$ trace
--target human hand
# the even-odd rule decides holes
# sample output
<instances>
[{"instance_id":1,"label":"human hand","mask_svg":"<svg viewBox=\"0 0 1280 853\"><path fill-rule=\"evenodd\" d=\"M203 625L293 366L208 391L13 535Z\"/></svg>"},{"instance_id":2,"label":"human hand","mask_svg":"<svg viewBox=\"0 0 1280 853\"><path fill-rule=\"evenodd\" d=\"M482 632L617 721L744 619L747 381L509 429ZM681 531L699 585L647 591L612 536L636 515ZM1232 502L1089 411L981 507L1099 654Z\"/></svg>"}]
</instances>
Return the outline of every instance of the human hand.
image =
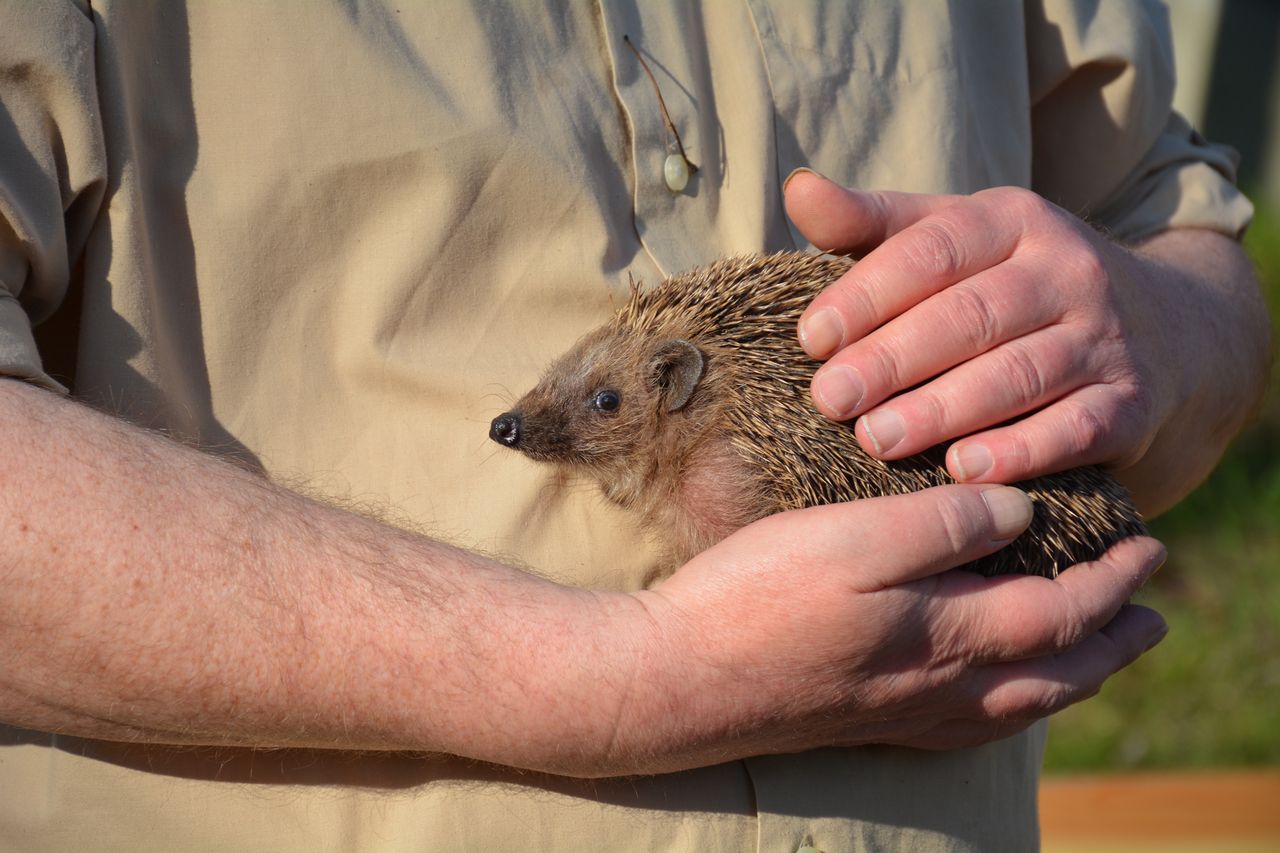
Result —
<instances>
[{"instance_id":1,"label":"human hand","mask_svg":"<svg viewBox=\"0 0 1280 853\"><path fill-rule=\"evenodd\" d=\"M1077 565L1055 580L1029 576L986 577L945 570L993 551L1023 530L1031 517L1030 501L1019 491L1002 487L948 486L911 494L795 511L762 519L698 556L653 590L636 593L653 627L649 652L619 718L613 744L619 753L646 756L640 772L655 772L757 754L788 752L823 746L884 743L926 748L956 748L1005 737L1097 691L1103 681L1160 640L1167 628L1157 612L1125 603L1163 560L1163 546L1148 538L1125 539L1095 563Z\"/></svg>"},{"instance_id":2,"label":"human hand","mask_svg":"<svg viewBox=\"0 0 1280 853\"><path fill-rule=\"evenodd\" d=\"M1249 391L1210 401L1204 389L1236 383L1229 341L1242 335L1231 328L1212 291L1154 259L1111 243L1080 220L1025 189L1001 188L960 197L848 191L812 173L800 172L786 187L787 212L803 233L822 249L865 256L850 272L815 300L800 321L801 340L810 356L828 360L815 374L812 393L819 410L833 419L859 418L854 431L866 451L882 459L899 459L957 437L946 456L949 471L959 482L1010 482L1083 465L1100 464L1114 469L1145 513L1165 508L1196 484L1215 463L1235 427L1222 428L1223 410L1248 409ZM1203 240L1235 244L1223 236L1199 231ZM1160 453L1148 453L1164 432Z\"/></svg>"}]
</instances>

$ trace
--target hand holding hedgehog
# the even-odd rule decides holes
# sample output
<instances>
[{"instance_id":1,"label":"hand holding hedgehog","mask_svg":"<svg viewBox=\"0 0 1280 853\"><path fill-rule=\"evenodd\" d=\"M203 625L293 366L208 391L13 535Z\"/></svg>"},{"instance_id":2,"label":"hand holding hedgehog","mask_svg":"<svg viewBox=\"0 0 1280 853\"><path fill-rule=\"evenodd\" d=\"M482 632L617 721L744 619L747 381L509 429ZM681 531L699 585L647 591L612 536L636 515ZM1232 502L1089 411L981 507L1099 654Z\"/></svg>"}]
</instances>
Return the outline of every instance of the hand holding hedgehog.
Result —
<instances>
[{"instance_id":1,"label":"hand holding hedgehog","mask_svg":"<svg viewBox=\"0 0 1280 853\"><path fill-rule=\"evenodd\" d=\"M670 741L707 747L707 761L832 745L893 744L928 749L952 749L1007 737L1042 717L1095 694L1104 680L1160 641L1167 627L1155 611L1123 603L1145 583L1164 555L1159 542L1141 537L1125 539L1094 564L1078 565L1055 580L1032 576L987 577L944 569L987 554L1021 530L1027 519L1025 501L1014 488L953 486L791 512L757 521L695 558L655 588L637 592L658 651L645 660L675 662L677 678L644 669L631 675L636 702L619 715L618 739L624 747L642 732L653 732L645 746L661 751ZM719 721L716 732L733 742L701 741L700 726L709 718ZM660 752L649 768L673 769Z\"/></svg>"},{"instance_id":2,"label":"hand holding hedgehog","mask_svg":"<svg viewBox=\"0 0 1280 853\"><path fill-rule=\"evenodd\" d=\"M1004 187L961 197L849 191L812 173L797 172L785 187L787 211L802 232L820 248L863 256L859 264L816 300L800 321L806 352L829 361L813 378L814 399L825 415L840 420L855 418L862 448L879 459L896 460L956 438L946 457L948 471L962 482L1015 482L1082 465L1107 465L1128 488L1143 513L1151 516L1173 505L1206 476L1265 388L1269 329L1253 271L1235 239L1190 227L1165 231L1130 250L1108 240L1076 217L1029 191Z\"/></svg>"},{"instance_id":3,"label":"hand holding hedgehog","mask_svg":"<svg viewBox=\"0 0 1280 853\"><path fill-rule=\"evenodd\" d=\"M1141 536L1106 545L1140 528L1122 490L1096 470L1028 487L1040 504L1039 531L1002 550L1032 519L1024 494L998 486L923 487L947 481L939 453L889 466L863 453L849 428L818 416L806 398L811 364L793 337L794 322L813 296L849 269L848 260L792 254L727 260L635 293L615 320L581 340L513 410L493 419L490 434L494 441L595 478L610 500L639 511L651 530L668 541L673 575L652 589L638 591L658 661L682 661L683 677L633 673L639 682L676 687L618 713L620 744L639 731L654 737L639 753L675 742L697 753L695 718L732 716L728 729L741 743L706 742L707 759L877 741L936 749L976 744L1013 733L1048 713L1095 693L1103 680L1157 642L1166 628L1157 613L1125 604L1162 559L1160 545ZM968 562L987 572L1034 570L1051 575L1062 565L1096 557L1053 582L1037 577L988 579L944 570ZM672 757L654 753L640 771L677 769ZM780 509L814 507L750 522ZM1082 507L1098 526L1080 523Z\"/></svg>"},{"instance_id":4,"label":"hand holding hedgehog","mask_svg":"<svg viewBox=\"0 0 1280 853\"><path fill-rule=\"evenodd\" d=\"M638 629L621 630L623 648L645 648L640 669L620 669L629 683L645 687L626 691L630 701L615 713L611 752L644 760L619 772L660 772L745 756L876 742L939 750L975 745L1013 734L1036 720L1095 693L1105 679L1159 641L1167 628L1154 611L1125 603L1159 565L1164 550L1151 538L1131 537L1113 546L1095 563L1078 565L1055 581L1025 576L992 578L944 570L988 557L1026 529L1032 510L1024 493L1007 487L953 485L772 515L745 527L692 558L656 587L631 593ZM683 386L704 371L685 343L655 348L656 375L668 378L647 390L643 377L581 397L565 389L542 390L546 402L576 403L563 419L524 418L534 407L494 419L492 436L542 458L568 458L611 474L615 501L645 493L648 470L625 476L636 463L628 433L671 415L664 407L693 405ZM737 523L719 513L721 484L713 477L668 500L673 518L680 517L679 501L700 496L705 515L690 525ZM596 416L616 419L617 433L583 446ZM579 384L608 365L573 360ZM677 454L680 437L667 435L660 446ZM708 455L705 475L715 474L715 454ZM624 361L635 354L615 350L607 354Z\"/></svg>"}]
</instances>

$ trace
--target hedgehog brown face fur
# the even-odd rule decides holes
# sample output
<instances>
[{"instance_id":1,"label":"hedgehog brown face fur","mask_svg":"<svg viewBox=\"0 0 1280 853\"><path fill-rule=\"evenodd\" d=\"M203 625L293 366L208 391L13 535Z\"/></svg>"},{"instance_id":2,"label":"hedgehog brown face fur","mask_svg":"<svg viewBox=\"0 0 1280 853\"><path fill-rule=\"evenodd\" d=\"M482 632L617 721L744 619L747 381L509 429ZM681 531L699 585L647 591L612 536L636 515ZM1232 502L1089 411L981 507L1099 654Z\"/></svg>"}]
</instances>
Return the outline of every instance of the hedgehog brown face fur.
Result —
<instances>
[{"instance_id":1,"label":"hedgehog brown face fur","mask_svg":"<svg viewBox=\"0 0 1280 853\"><path fill-rule=\"evenodd\" d=\"M629 301L608 324L589 334L549 368L541 383L491 424L490 437L533 458L594 479L609 500L640 513L646 528L666 545L671 570L740 527L773 512L914 490L951 482L944 465L945 446L895 462L883 462L863 452L850 425L830 422L809 401L809 384L815 365L800 348L794 331L800 314L818 293L851 267L849 259L785 253L726 259L675 277L648 289L634 287ZM1029 530L1008 547L968 567L987 574L1022 572L1051 576L1072 563L1095 559L1119 538L1146 531L1122 486L1097 468L1084 468L1016 484L1031 496L1036 512Z\"/></svg>"},{"instance_id":2,"label":"hedgehog brown face fur","mask_svg":"<svg viewBox=\"0 0 1280 853\"><path fill-rule=\"evenodd\" d=\"M641 513L651 525L680 530L681 547L673 547L672 560L684 560L750 521L740 507L742 491L751 489L745 470L730 448L721 423L727 415L723 400L733 367L713 348L700 348L681 336L689 330L672 326L643 336L616 321L589 334L550 367L540 383L491 424L491 438L532 458L596 480L608 500Z\"/></svg>"}]
</instances>

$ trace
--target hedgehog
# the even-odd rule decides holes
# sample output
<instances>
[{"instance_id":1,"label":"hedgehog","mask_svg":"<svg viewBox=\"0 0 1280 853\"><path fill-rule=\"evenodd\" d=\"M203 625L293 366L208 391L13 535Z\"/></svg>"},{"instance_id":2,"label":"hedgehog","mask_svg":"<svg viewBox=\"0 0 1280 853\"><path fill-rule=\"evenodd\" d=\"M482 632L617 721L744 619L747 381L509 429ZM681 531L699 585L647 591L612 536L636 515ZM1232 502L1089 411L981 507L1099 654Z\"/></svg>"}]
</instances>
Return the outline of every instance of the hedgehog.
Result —
<instances>
[{"instance_id":1,"label":"hedgehog","mask_svg":"<svg viewBox=\"0 0 1280 853\"><path fill-rule=\"evenodd\" d=\"M659 541L668 573L739 528L765 516L798 508L909 492L953 482L944 465L945 445L899 461L881 461L862 450L851 425L822 417L809 400L809 386L815 364L800 347L795 331L801 312L824 289L852 267L849 258L786 252L724 259L645 288L633 282L629 300L608 323L586 335L550 367L538 384L490 425L490 438L533 459L597 482L606 499L638 514L644 529ZM1146 530L1124 487L1097 467L1084 467L1015 484L1030 496L1035 510L1031 526L1010 545L962 568L988 575L1022 573L1053 577L1072 564L1097 559L1112 543Z\"/></svg>"}]
</instances>

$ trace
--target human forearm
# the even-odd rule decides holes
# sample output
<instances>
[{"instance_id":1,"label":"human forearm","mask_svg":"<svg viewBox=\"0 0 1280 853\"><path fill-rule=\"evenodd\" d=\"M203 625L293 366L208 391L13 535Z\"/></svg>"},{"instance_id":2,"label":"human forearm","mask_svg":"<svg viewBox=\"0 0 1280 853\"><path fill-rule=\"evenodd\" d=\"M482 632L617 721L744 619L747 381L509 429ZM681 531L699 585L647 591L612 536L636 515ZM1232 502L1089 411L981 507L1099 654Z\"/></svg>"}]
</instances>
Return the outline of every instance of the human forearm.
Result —
<instances>
[{"instance_id":1,"label":"human forearm","mask_svg":"<svg viewBox=\"0 0 1280 853\"><path fill-rule=\"evenodd\" d=\"M548 766L552 755L590 749L606 740L612 672L608 650L591 646L608 633L599 625L629 601L564 588L444 545L297 496L246 472L18 382L0 381L0 422L10 444L0 463L0 541L4 542L0 619L0 719L19 725L109 739L437 750L523 766ZM602 714L584 714L576 703L587 696Z\"/></svg>"},{"instance_id":2,"label":"human forearm","mask_svg":"<svg viewBox=\"0 0 1280 853\"><path fill-rule=\"evenodd\" d=\"M240 470L17 382L0 381L0 426L11 442L1 462L0 722L92 737L168 742L438 751L528 769L583 776L670 771L764 753L877 742L939 748L981 743L1009 734L1092 691L1163 635L1158 615L1123 605L1154 568L1160 549L1150 539L1121 542L1100 565L1071 568L1063 581L939 573L990 552L1024 529L1032 512L1026 496L995 486L958 486L773 516L749 526L696 558L651 592L602 594L562 587L404 531L301 498Z\"/></svg>"},{"instance_id":3,"label":"human forearm","mask_svg":"<svg viewBox=\"0 0 1280 853\"><path fill-rule=\"evenodd\" d=\"M1183 377L1183 385L1166 403L1169 412L1151 444L1136 464L1117 473L1150 515L1171 507L1207 477L1227 446L1245 424L1266 387L1271 358L1271 334L1268 316L1251 262L1238 242L1212 231L1180 229L1159 234L1137 247L1134 253L1146 263L1144 274L1153 277L1152 291L1168 290L1173 297L1167 303L1176 321L1146 331L1163 346L1169 374Z\"/></svg>"}]
</instances>

